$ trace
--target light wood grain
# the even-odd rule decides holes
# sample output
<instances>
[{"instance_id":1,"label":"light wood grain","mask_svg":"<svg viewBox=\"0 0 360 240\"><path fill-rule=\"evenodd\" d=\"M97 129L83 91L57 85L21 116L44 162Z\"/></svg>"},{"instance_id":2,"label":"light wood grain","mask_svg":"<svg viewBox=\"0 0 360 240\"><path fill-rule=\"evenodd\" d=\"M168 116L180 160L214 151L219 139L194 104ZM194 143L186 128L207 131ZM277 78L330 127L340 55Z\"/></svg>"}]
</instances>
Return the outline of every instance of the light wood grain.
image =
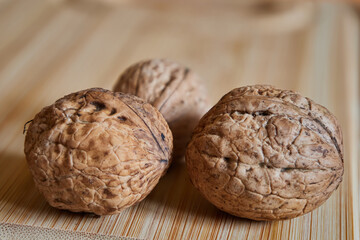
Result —
<instances>
[{"instance_id":1,"label":"light wood grain","mask_svg":"<svg viewBox=\"0 0 360 240\"><path fill-rule=\"evenodd\" d=\"M163 1L140 2L116 1L70 1L54 0L50 1L2 0L0 6L0 223L6 223L73 231L153 239L359 239L359 180L358 176L359 110L358 84L359 76L359 23L352 10L344 6L327 4L288 6L279 10L253 11L232 1L224 3L216 1L212 4L191 1L170 3ZM269 222L256 222L234 217L218 210L205 200L191 185L182 161L175 162L154 190L144 201L116 215L97 218L89 215L72 213L51 208L36 190L27 167L23 152L23 124L32 118L41 108L68 93L91 87L111 88L119 74L130 64L142 59L152 57L166 57L186 64L203 77L213 104L225 93L236 87L257 83L273 84L281 88L296 90L329 108L338 118L343 129L345 146L345 172L342 184L323 206L304 216L292 220ZM13 226L0 224L0 234L4 227Z\"/></svg>"}]
</instances>

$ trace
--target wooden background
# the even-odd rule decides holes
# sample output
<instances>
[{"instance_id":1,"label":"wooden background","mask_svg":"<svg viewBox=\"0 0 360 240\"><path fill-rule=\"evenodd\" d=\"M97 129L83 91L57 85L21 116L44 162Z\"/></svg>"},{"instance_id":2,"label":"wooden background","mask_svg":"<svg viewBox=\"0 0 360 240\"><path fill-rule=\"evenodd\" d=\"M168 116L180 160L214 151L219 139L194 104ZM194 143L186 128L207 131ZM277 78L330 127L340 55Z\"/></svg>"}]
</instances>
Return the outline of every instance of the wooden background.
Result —
<instances>
[{"instance_id":1,"label":"wooden background","mask_svg":"<svg viewBox=\"0 0 360 240\"><path fill-rule=\"evenodd\" d=\"M214 1L210 2L192 1L151 1L41 0L0 0L0 220L0 239L51 238L82 239L114 239L118 236L153 239L359 239L359 180L358 175L359 119L358 76L359 60L359 22L351 8L341 5L301 3L260 4ZM181 161L176 162L154 190L144 201L116 215L97 218L90 215L72 213L51 208L36 190L27 167L23 152L23 125L45 106L68 93L91 87L111 88L118 75L130 64L142 59L153 57L166 57L186 64L203 77L213 103L232 88L255 83L267 83L283 88L296 90L329 108L338 118L343 128L345 145L345 175L340 187L323 206L304 216L292 220L269 222L256 222L231 216L218 210L205 200L191 185ZM80 232L94 233L103 235L87 235Z\"/></svg>"}]
</instances>

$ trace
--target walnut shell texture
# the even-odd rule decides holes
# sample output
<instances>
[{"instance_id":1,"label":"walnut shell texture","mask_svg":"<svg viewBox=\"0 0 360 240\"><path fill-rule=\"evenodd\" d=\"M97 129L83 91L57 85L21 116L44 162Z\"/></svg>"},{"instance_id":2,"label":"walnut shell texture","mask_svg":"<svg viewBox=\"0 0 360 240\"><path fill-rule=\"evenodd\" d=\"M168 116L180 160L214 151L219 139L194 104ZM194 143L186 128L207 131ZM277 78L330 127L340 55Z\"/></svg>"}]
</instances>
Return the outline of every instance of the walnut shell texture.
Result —
<instances>
[{"instance_id":1,"label":"walnut shell texture","mask_svg":"<svg viewBox=\"0 0 360 240\"><path fill-rule=\"evenodd\" d=\"M99 215L114 214L140 201L149 194L169 166L172 149L172 134L164 118L154 107L137 97L120 93L114 93L110 91L98 88L94 88L77 92L66 96L58 100L52 105L46 107L35 116L28 129L25 140L25 152L28 165L38 189L44 196L51 206L76 212L90 212Z\"/></svg>"},{"instance_id":2,"label":"walnut shell texture","mask_svg":"<svg viewBox=\"0 0 360 240\"><path fill-rule=\"evenodd\" d=\"M266 85L256 85L235 89L228 93L201 119L193 134L186 153L186 164L191 181L208 200L221 210L240 217L258 220L272 220L293 218L309 212L321 205L339 185L342 180L343 170L343 141L340 127L335 118L326 108L299 94L288 90L282 90Z\"/></svg>"},{"instance_id":3,"label":"walnut shell texture","mask_svg":"<svg viewBox=\"0 0 360 240\"><path fill-rule=\"evenodd\" d=\"M113 89L113 91L127 93L140 97L154 106L161 112L168 123L174 137L174 154L175 158L183 156L185 151L186 146L191 137L191 133L201 117L208 111L209 105L206 92L198 76L191 70L179 64L166 59L153 59L139 62L129 67L122 73Z\"/></svg>"}]
</instances>

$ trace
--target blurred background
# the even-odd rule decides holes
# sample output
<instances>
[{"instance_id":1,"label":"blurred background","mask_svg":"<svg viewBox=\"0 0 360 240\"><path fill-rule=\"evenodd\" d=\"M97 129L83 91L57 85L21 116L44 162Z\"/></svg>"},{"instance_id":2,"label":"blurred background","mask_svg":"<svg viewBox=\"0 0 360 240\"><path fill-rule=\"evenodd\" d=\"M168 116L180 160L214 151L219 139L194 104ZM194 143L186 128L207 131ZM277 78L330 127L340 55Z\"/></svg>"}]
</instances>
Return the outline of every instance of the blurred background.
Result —
<instances>
[{"instance_id":1,"label":"blurred background","mask_svg":"<svg viewBox=\"0 0 360 240\"><path fill-rule=\"evenodd\" d=\"M130 65L140 60L151 58L168 58L186 65L201 76L214 104L226 93L234 88L249 84L264 83L298 91L330 109L337 116L343 127L346 145L346 156L344 182L336 193L320 210L316 210L316 217L308 215L289 223L285 222L281 225L306 236L318 236L318 231L325 234L322 239L355 239L359 237L358 202L359 179L358 175L359 121L359 23L358 6L349 3L297 1L231 0L223 1L179 0L169 1L161 0L139 1L117 0L0 0L0 168L5 169L0 174L0 222L4 222L70 229L77 229L81 221L88 220L76 217L65 226L54 220L52 210L48 209L39 195L33 195L34 187L24 182L30 181L23 154L23 143L22 126L44 107L66 94L90 87L112 88L121 72ZM121 228L108 228L118 220L115 216L101 222L96 222L92 225L80 225L82 231L121 234ZM258 239L255 230L263 229L260 234L273 231L280 227L265 223L248 227L255 234L253 239ZM28 177L16 186L10 196L8 184L15 184L20 175ZM146 233L128 230L128 236L151 236L151 228ZM319 230L314 233L306 227L308 223ZM37 220L26 216L33 211L37 213ZM279 235L285 237L292 233L286 230ZM325 209L335 209L330 215ZM191 210L194 206L190 202L187 208ZM24 213L26 206L34 207ZM294 223L298 228L289 228Z\"/></svg>"},{"instance_id":2,"label":"blurred background","mask_svg":"<svg viewBox=\"0 0 360 240\"><path fill-rule=\"evenodd\" d=\"M139 60L156 57L167 58L183 63L198 73L209 86L209 90L214 101L233 88L252 83L269 83L284 88L303 90L310 85L322 84L324 79L338 78L334 71L338 71L335 66L343 63L344 57L339 52L345 48L349 51L355 51L358 44L357 28L358 22L351 8L345 4L315 3L304 1L211 1L211 4L203 1L180 1L72 0L25 1L21 0L0 0L0 93L5 101L0 104L6 110L11 102L11 109L20 101L30 95L36 95L39 102L27 101L27 104L43 106L45 98L51 103L60 96L73 91L95 86L111 88L120 73L129 65ZM312 93L315 100L321 101L322 95L327 95L328 86L322 86L323 92ZM344 35L350 35L346 41Z\"/></svg>"}]
</instances>

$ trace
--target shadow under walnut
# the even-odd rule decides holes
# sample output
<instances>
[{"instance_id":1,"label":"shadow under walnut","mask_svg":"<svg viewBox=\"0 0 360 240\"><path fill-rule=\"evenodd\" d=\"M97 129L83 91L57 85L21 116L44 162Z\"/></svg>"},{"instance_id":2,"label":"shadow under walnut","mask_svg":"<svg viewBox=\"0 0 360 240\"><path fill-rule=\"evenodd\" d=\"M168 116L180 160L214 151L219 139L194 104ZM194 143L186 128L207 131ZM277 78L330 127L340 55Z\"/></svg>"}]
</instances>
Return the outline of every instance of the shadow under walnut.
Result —
<instances>
[{"instance_id":1,"label":"shadow under walnut","mask_svg":"<svg viewBox=\"0 0 360 240\"><path fill-rule=\"evenodd\" d=\"M0 183L0 188L4 189L6 187L11 188L11 192L6 191L4 195L0 197L0 201L6 206L15 205L17 209L25 209L35 211L42 209L46 206L45 201L42 200L40 193L36 190L32 180L32 176L28 170L24 156L19 155L15 154L10 154L6 153L1 154L1 165L5 164L8 166L0 168L0 176L9 176ZM11 176L9 173L10 170Z\"/></svg>"}]
</instances>

